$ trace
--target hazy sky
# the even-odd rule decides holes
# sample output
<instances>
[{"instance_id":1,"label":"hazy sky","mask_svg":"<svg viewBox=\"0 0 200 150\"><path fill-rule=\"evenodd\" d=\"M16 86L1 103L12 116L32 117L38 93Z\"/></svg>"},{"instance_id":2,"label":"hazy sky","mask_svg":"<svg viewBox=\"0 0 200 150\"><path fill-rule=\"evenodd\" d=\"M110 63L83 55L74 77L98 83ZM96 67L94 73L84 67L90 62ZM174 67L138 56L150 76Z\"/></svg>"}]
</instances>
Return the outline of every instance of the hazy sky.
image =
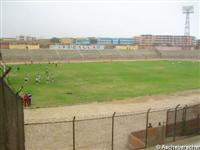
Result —
<instances>
[{"instance_id":1,"label":"hazy sky","mask_svg":"<svg viewBox=\"0 0 200 150\"><path fill-rule=\"evenodd\" d=\"M184 33L185 15L182 14L182 6L189 5L193 5L195 13L190 16L191 20L191 35L200 38L200 0L159 0L155 1L149 0L86 0L68 0L64 1L46 0L26 0L21 1L17 0L0 0L1 7L1 37L14 37L18 35L27 35L39 37L80 37L85 36L108 37L131 37L142 34L164 34L183 35Z\"/></svg>"}]
</instances>

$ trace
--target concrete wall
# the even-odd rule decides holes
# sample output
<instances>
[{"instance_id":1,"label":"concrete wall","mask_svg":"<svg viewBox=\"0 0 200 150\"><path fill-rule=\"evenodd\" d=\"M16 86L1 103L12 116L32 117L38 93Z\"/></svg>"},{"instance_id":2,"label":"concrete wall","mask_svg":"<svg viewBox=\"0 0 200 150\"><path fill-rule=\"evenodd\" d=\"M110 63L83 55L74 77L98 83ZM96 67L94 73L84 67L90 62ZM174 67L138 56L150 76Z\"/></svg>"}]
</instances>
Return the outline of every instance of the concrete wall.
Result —
<instances>
[{"instance_id":1,"label":"concrete wall","mask_svg":"<svg viewBox=\"0 0 200 150\"><path fill-rule=\"evenodd\" d=\"M115 49L126 50L135 50L139 49L139 46L137 45L117 45L116 44Z\"/></svg>"},{"instance_id":2,"label":"concrete wall","mask_svg":"<svg viewBox=\"0 0 200 150\"><path fill-rule=\"evenodd\" d=\"M39 47L40 49L39 44L10 44L9 47L9 49L39 49Z\"/></svg>"},{"instance_id":3,"label":"concrete wall","mask_svg":"<svg viewBox=\"0 0 200 150\"><path fill-rule=\"evenodd\" d=\"M165 127L161 126L160 127L150 128L148 128L147 133L147 145L148 147L151 146L158 144L160 144L164 143L165 131L164 133ZM133 149L144 148L145 146L145 136L146 130L143 130L139 131L133 132L129 135L128 140L129 138L128 142L129 148Z\"/></svg>"},{"instance_id":4,"label":"concrete wall","mask_svg":"<svg viewBox=\"0 0 200 150\"><path fill-rule=\"evenodd\" d=\"M160 50L182 50L184 48L182 47L175 47L161 46L156 46L155 49Z\"/></svg>"},{"instance_id":5,"label":"concrete wall","mask_svg":"<svg viewBox=\"0 0 200 150\"><path fill-rule=\"evenodd\" d=\"M34 44L36 45L27 45L25 46L29 49L39 49L39 47L40 49L39 44Z\"/></svg>"},{"instance_id":6,"label":"concrete wall","mask_svg":"<svg viewBox=\"0 0 200 150\"><path fill-rule=\"evenodd\" d=\"M58 49L63 50L101 50L105 49L105 46L103 45L65 45L58 44L54 45L50 45L50 47L48 48L53 49L57 49L60 50Z\"/></svg>"}]
</instances>

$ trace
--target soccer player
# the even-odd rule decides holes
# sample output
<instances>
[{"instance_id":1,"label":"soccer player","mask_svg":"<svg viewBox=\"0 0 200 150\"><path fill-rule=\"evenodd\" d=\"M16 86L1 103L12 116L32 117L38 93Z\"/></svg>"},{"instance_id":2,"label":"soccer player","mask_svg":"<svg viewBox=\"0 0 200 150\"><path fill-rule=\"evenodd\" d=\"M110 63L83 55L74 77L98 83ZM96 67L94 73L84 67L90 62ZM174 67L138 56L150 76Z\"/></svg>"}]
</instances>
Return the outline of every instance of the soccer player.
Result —
<instances>
[{"instance_id":1,"label":"soccer player","mask_svg":"<svg viewBox=\"0 0 200 150\"><path fill-rule=\"evenodd\" d=\"M40 74L37 74L35 80L35 81L38 85L39 82L40 84L41 78Z\"/></svg>"},{"instance_id":2,"label":"soccer player","mask_svg":"<svg viewBox=\"0 0 200 150\"><path fill-rule=\"evenodd\" d=\"M46 78L46 83L49 84L50 82L50 76L48 74Z\"/></svg>"},{"instance_id":3,"label":"soccer player","mask_svg":"<svg viewBox=\"0 0 200 150\"><path fill-rule=\"evenodd\" d=\"M50 77L51 82L54 82L54 77L52 73Z\"/></svg>"},{"instance_id":4,"label":"soccer player","mask_svg":"<svg viewBox=\"0 0 200 150\"><path fill-rule=\"evenodd\" d=\"M49 74L48 69L46 67L45 74L47 77Z\"/></svg>"},{"instance_id":5,"label":"soccer player","mask_svg":"<svg viewBox=\"0 0 200 150\"><path fill-rule=\"evenodd\" d=\"M29 81L29 77L27 73L24 78L25 83L27 83Z\"/></svg>"}]
</instances>

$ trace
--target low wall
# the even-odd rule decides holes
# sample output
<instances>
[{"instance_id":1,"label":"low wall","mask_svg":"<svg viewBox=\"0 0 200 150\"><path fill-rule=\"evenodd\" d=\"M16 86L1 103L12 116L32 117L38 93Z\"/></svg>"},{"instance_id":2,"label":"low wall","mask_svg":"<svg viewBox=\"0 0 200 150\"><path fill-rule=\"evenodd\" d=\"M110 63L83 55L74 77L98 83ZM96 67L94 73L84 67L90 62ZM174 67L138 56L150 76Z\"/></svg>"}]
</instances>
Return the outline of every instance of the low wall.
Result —
<instances>
[{"instance_id":1,"label":"low wall","mask_svg":"<svg viewBox=\"0 0 200 150\"><path fill-rule=\"evenodd\" d=\"M165 125L153 128L148 128L147 131L147 147L153 146L158 144L162 144L166 142L167 142L166 138L174 136L174 124L168 124L166 127ZM198 117L195 119L188 120L184 122L183 121L179 122L176 123L176 127L175 136L184 136L195 134L198 134L200 130L200 121ZM131 150L145 148L146 138L146 130L139 130L141 131L132 132L128 137L128 145Z\"/></svg>"},{"instance_id":2,"label":"low wall","mask_svg":"<svg viewBox=\"0 0 200 150\"><path fill-rule=\"evenodd\" d=\"M149 128L147 130L147 145L148 147L151 146L158 144L160 144L164 143L164 135L165 135L164 131L165 127L163 126L159 126L161 127ZM131 133L128 138L128 145L131 150L133 150L141 148L145 148L145 142L146 130L139 130L141 131L133 132Z\"/></svg>"}]
</instances>

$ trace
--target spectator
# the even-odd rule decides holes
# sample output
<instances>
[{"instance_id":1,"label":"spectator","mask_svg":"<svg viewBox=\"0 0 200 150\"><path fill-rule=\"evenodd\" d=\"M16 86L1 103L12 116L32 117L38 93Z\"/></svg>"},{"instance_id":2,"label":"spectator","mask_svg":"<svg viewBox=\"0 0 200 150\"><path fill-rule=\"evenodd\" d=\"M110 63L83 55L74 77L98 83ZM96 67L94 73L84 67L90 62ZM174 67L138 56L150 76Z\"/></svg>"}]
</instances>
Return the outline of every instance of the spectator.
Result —
<instances>
[{"instance_id":1,"label":"spectator","mask_svg":"<svg viewBox=\"0 0 200 150\"><path fill-rule=\"evenodd\" d=\"M29 98L27 94L25 94L23 98L23 102L25 107L27 107L29 103Z\"/></svg>"},{"instance_id":2,"label":"spectator","mask_svg":"<svg viewBox=\"0 0 200 150\"><path fill-rule=\"evenodd\" d=\"M32 94L30 93L28 93L29 101L28 105L31 106L32 102Z\"/></svg>"},{"instance_id":3,"label":"spectator","mask_svg":"<svg viewBox=\"0 0 200 150\"><path fill-rule=\"evenodd\" d=\"M152 124L150 122L148 125L148 128L152 128Z\"/></svg>"}]
</instances>

